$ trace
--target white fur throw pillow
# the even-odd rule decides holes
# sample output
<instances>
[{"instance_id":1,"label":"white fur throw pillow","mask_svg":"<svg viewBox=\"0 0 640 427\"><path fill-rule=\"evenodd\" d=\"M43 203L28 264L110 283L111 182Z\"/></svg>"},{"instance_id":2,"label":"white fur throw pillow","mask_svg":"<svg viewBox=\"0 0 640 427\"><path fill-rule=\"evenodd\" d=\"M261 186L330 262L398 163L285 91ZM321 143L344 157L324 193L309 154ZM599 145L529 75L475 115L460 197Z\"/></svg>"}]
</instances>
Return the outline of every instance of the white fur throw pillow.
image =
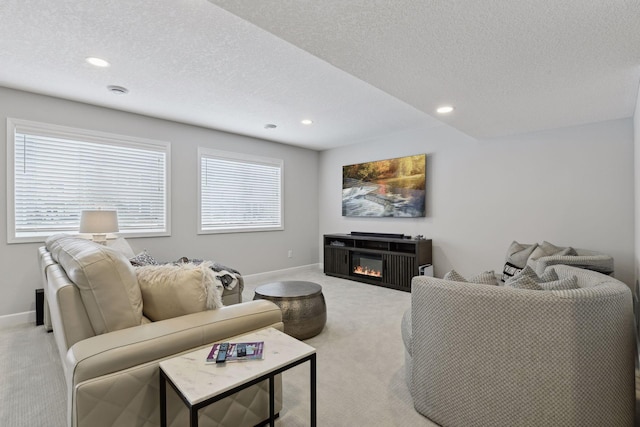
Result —
<instances>
[{"instance_id":1,"label":"white fur throw pillow","mask_svg":"<svg viewBox=\"0 0 640 427\"><path fill-rule=\"evenodd\" d=\"M135 269L142 295L144 315L153 321L163 320L201 311L223 307L222 298L223 287L221 283L215 279L210 262L203 262L199 264L186 263L142 266Z\"/></svg>"}]
</instances>

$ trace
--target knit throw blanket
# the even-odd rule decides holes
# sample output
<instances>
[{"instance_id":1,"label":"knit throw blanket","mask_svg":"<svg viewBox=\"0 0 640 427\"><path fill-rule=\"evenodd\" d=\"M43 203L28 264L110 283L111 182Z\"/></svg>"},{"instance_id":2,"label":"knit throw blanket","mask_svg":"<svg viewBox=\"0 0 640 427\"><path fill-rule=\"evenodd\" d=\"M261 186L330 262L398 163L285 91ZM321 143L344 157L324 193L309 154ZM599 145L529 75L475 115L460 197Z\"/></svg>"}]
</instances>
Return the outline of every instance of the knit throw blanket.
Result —
<instances>
[{"instance_id":1,"label":"knit throw blanket","mask_svg":"<svg viewBox=\"0 0 640 427\"><path fill-rule=\"evenodd\" d=\"M221 283L225 289L230 290L234 289L237 284L238 284L241 273L236 270L213 261L207 261L210 265L211 270L214 272L215 279ZM205 261L201 259L190 259L186 257L182 257L175 263L191 263L197 265Z\"/></svg>"}]
</instances>

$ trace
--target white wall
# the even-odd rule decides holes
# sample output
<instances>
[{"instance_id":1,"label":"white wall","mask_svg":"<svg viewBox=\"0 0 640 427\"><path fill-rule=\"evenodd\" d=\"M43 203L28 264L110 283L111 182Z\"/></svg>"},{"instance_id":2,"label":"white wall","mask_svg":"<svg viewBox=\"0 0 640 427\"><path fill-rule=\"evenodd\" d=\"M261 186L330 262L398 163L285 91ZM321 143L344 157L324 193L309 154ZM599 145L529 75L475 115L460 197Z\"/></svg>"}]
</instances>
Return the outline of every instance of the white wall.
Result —
<instances>
[{"instance_id":1,"label":"white wall","mask_svg":"<svg viewBox=\"0 0 640 427\"><path fill-rule=\"evenodd\" d=\"M639 87L637 98L635 112L633 117L634 139L634 169L635 175L634 179L635 187L635 210L634 214L635 222L635 278L634 291L636 290L640 276L640 89Z\"/></svg>"},{"instance_id":2,"label":"white wall","mask_svg":"<svg viewBox=\"0 0 640 427\"><path fill-rule=\"evenodd\" d=\"M453 267L464 275L472 275L488 269L502 271L506 249L513 240L526 243L548 241L554 244L601 251L612 255L615 260L616 277L631 285L634 277L634 245L633 132L631 119L626 119L496 139L477 141L446 126L428 129L414 129L363 143L322 152L320 156L320 233L343 233L353 231L390 232L424 236L433 239L435 276L441 277ZM427 153L427 217L416 219L387 218L369 219L346 218L341 216L341 169L343 165L420 153Z\"/></svg>"},{"instance_id":3,"label":"white wall","mask_svg":"<svg viewBox=\"0 0 640 427\"><path fill-rule=\"evenodd\" d=\"M214 260L238 269L244 275L318 263L318 152L266 141L88 105L4 88L0 88L0 136L2 143L0 154L0 164L6 167L6 118L11 117L108 132L170 141L172 148L172 237L131 239L130 243L137 251L146 248L158 260L174 260L183 256ZM197 146L284 159L284 174L285 230L273 232L197 235ZM7 244L7 231L4 223L0 228L0 316L34 310L34 289L42 287L37 264L37 248L42 244ZM6 219L6 172L0 175L0 211ZM293 258L286 257L288 249L293 250Z\"/></svg>"}]
</instances>

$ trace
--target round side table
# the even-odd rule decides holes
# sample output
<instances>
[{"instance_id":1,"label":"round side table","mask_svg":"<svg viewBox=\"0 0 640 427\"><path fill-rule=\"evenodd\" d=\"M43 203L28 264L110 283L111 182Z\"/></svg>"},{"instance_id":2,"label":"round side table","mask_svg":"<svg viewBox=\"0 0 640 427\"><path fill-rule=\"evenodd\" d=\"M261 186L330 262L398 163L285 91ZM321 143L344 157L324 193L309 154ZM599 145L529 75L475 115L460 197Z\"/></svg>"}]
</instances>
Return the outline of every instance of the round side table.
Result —
<instances>
[{"instance_id":1,"label":"round side table","mask_svg":"<svg viewBox=\"0 0 640 427\"><path fill-rule=\"evenodd\" d=\"M321 286L313 282L301 281L283 281L262 285L256 288L253 300L264 299L272 301L280 307L282 312L285 333L301 340L313 337L321 332L326 323L326 306Z\"/></svg>"}]
</instances>

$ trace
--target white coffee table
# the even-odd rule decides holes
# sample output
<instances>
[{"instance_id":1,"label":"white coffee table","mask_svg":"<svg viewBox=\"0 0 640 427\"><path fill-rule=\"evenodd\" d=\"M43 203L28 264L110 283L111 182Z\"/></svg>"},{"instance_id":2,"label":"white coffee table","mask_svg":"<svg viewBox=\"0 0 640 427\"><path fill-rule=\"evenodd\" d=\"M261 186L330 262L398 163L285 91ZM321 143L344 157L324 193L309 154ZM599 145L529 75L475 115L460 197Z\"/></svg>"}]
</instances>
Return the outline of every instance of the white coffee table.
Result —
<instances>
[{"instance_id":1,"label":"white coffee table","mask_svg":"<svg viewBox=\"0 0 640 427\"><path fill-rule=\"evenodd\" d=\"M161 427L166 427L166 383L168 382L181 398L189 410L190 416L190 426L194 427L198 426L198 410L248 387L268 379L269 383L269 425L275 426L274 379L275 375L307 361L310 361L310 387L311 395L310 426L316 426L316 349L274 328L268 328L259 331L235 337L227 341L232 342L247 342L264 341L264 360L258 360L238 362L229 362L222 364L206 364L205 361L211 346L160 362L160 397Z\"/></svg>"}]
</instances>

